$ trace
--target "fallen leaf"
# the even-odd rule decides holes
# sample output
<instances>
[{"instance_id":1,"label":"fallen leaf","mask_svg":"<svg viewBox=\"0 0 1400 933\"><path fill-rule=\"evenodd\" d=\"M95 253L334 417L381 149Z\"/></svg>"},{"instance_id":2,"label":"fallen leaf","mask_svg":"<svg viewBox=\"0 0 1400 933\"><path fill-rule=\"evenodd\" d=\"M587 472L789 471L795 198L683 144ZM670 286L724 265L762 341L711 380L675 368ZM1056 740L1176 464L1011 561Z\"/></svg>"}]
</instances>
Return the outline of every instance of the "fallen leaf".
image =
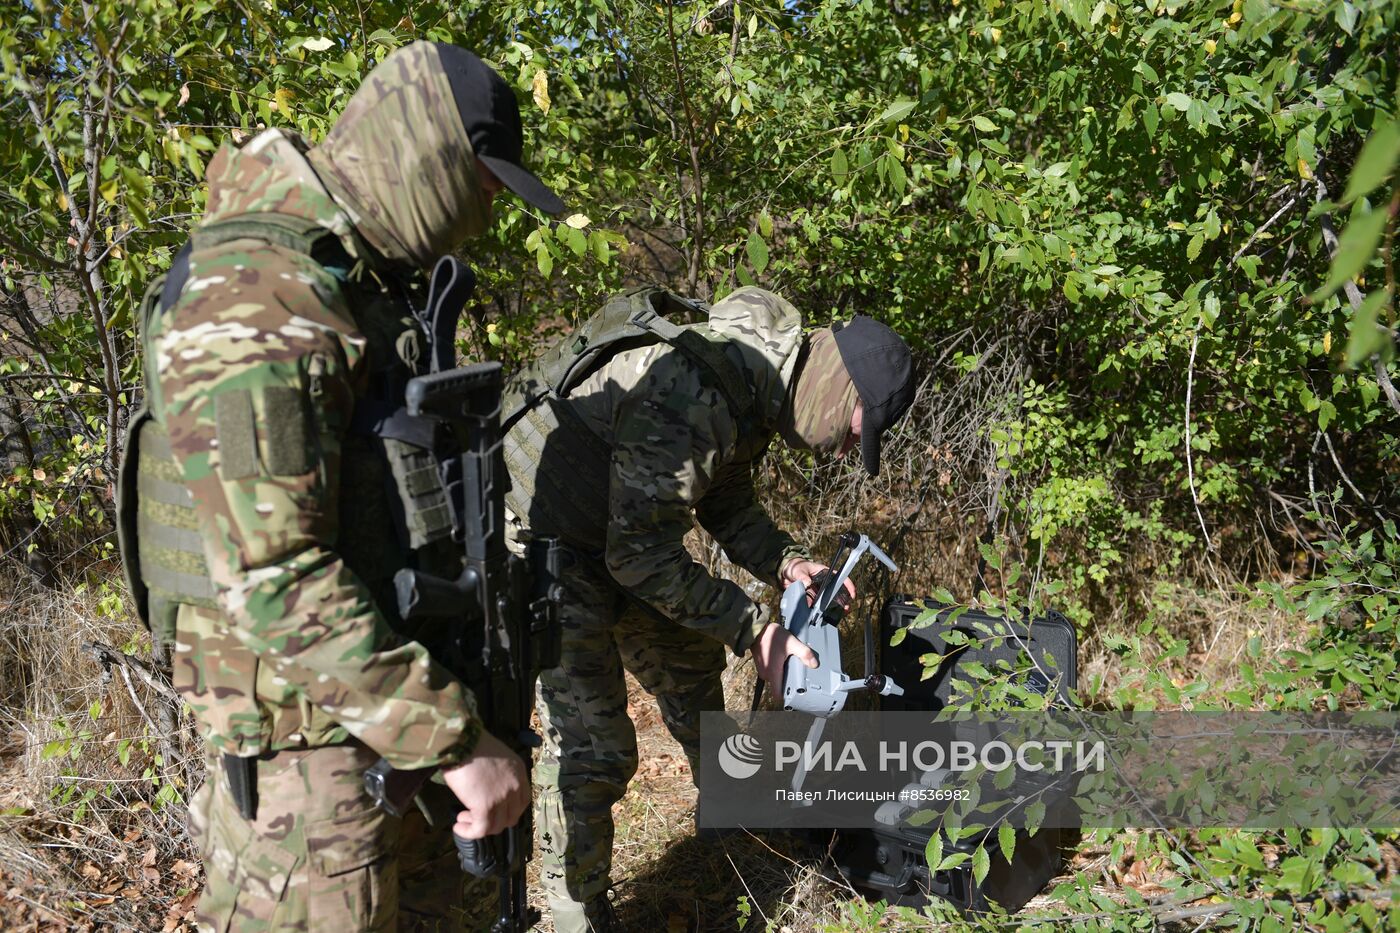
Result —
<instances>
[{"instance_id":1,"label":"fallen leaf","mask_svg":"<svg viewBox=\"0 0 1400 933\"><path fill-rule=\"evenodd\" d=\"M153 844L143 856L140 864L147 867L155 865L157 858L157 851Z\"/></svg>"},{"instance_id":2,"label":"fallen leaf","mask_svg":"<svg viewBox=\"0 0 1400 933\"><path fill-rule=\"evenodd\" d=\"M95 881L101 877L101 870L94 864L88 862L83 864L80 870L81 875L85 878Z\"/></svg>"}]
</instances>

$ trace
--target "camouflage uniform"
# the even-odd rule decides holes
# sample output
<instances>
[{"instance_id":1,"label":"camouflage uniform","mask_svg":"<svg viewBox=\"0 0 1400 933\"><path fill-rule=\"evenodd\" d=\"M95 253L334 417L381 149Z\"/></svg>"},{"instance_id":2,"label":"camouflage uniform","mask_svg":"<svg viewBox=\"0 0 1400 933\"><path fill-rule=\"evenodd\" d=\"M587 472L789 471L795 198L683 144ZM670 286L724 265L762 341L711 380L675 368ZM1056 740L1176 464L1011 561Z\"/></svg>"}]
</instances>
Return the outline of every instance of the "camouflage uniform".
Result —
<instances>
[{"instance_id":1,"label":"camouflage uniform","mask_svg":"<svg viewBox=\"0 0 1400 933\"><path fill-rule=\"evenodd\" d=\"M800 316L790 303L770 292L746 287L715 306L705 331L747 381L756 401L754 412L733 412L705 368L681 350L661 343L619 352L563 399L547 398L514 426L506 438L506 455L512 478L511 509L532 532L560 535L569 547L562 607L562 665L540 676L539 709L547 734L536 776L542 878L559 931L585 929L584 904L608 888L613 830L610 806L622 797L638 762L635 734L627 713L624 667L657 699L665 722L696 768L699 711L723 708L721 684L725 647L744 654L768 621L766 611L733 582L716 579L689 557L682 540L696 518L736 563L775 586L783 563L806 554L755 502L752 472L783 420L802 348Z\"/></svg>"},{"instance_id":2,"label":"camouflage uniform","mask_svg":"<svg viewBox=\"0 0 1400 933\"><path fill-rule=\"evenodd\" d=\"M198 546L190 554L171 534L174 573L211 579L213 600L180 603L175 620L173 677L210 747L210 773L190 810L209 879L197 912L201 929L271 930L454 929L462 926L463 883L446 823L431 831L419 813L397 820L375 809L362 787L362 772L381 755L399 769L454 765L470 755L482 730L471 692L433 659L425 645L432 632L404 632L392 596L392 574L408 563L450 571L451 541L395 502L396 474L431 469L427 452L375 431L373 407L423 363L420 332L405 301L422 266L489 222L491 200L475 180L473 155L431 45L421 42L395 53L368 77L323 145L312 151L294 134L269 129L238 149L226 145L208 166L209 210L192 237L188 277L173 307L147 321L148 417L167 436L172 460L164 477L142 467L142 521L174 507L185 490ZM258 806L251 822L240 815L219 764L223 755L256 760ZM268 226L305 231L330 247L319 260L268 235Z\"/></svg>"}]
</instances>

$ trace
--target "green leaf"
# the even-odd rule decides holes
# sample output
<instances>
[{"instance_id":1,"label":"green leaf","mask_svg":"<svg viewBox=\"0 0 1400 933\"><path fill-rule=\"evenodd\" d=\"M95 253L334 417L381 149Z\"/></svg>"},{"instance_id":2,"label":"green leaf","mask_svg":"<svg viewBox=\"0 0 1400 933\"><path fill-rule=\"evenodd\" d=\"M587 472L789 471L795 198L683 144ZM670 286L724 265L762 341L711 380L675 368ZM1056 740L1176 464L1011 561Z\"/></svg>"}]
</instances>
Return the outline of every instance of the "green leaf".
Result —
<instances>
[{"instance_id":1,"label":"green leaf","mask_svg":"<svg viewBox=\"0 0 1400 933\"><path fill-rule=\"evenodd\" d=\"M1384 208L1362 212L1353 218L1339 239L1326 284L1312 295L1312 300L1316 301L1331 295L1346 282L1353 279L1374 256L1376 247L1384 230L1388 212Z\"/></svg>"},{"instance_id":2,"label":"green leaf","mask_svg":"<svg viewBox=\"0 0 1400 933\"><path fill-rule=\"evenodd\" d=\"M1318 426L1320 431L1326 431L1335 418L1337 413L1336 407L1332 402L1323 400L1320 404L1318 412Z\"/></svg>"},{"instance_id":3,"label":"green leaf","mask_svg":"<svg viewBox=\"0 0 1400 933\"><path fill-rule=\"evenodd\" d=\"M751 232L746 243L746 253L750 264L757 275L762 275L768 265L769 257L767 245L757 232Z\"/></svg>"},{"instance_id":4,"label":"green leaf","mask_svg":"<svg viewBox=\"0 0 1400 933\"><path fill-rule=\"evenodd\" d=\"M831 158L830 167L835 180L839 183L844 182L849 170L847 157L843 149L837 148L833 153Z\"/></svg>"},{"instance_id":5,"label":"green leaf","mask_svg":"<svg viewBox=\"0 0 1400 933\"><path fill-rule=\"evenodd\" d=\"M917 101L901 99L893 102L881 113L876 122L889 122L901 120L913 111L917 106Z\"/></svg>"},{"instance_id":6,"label":"green leaf","mask_svg":"<svg viewBox=\"0 0 1400 933\"><path fill-rule=\"evenodd\" d=\"M1044 170L1043 175L1048 178L1060 177L1066 174L1070 166L1069 162L1056 162Z\"/></svg>"},{"instance_id":7,"label":"green leaf","mask_svg":"<svg viewBox=\"0 0 1400 933\"><path fill-rule=\"evenodd\" d=\"M1187 251L1187 257L1189 261L1194 261L1200 254L1204 241L1203 235L1198 233L1188 242Z\"/></svg>"},{"instance_id":8,"label":"green leaf","mask_svg":"<svg viewBox=\"0 0 1400 933\"><path fill-rule=\"evenodd\" d=\"M771 217L766 210L761 212L758 218L758 228L761 235L766 239L771 237L773 232L773 223Z\"/></svg>"},{"instance_id":9,"label":"green leaf","mask_svg":"<svg viewBox=\"0 0 1400 933\"><path fill-rule=\"evenodd\" d=\"M998 132L998 126L986 117L981 115L976 115L973 119L974 126L980 131L989 133Z\"/></svg>"},{"instance_id":10,"label":"green leaf","mask_svg":"<svg viewBox=\"0 0 1400 933\"><path fill-rule=\"evenodd\" d=\"M589 244L596 258L604 264L610 263L613 254L613 250L607 238L602 231L594 231L589 237Z\"/></svg>"},{"instance_id":11,"label":"green leaf","mask_svg":"<svg viewBox=\"0 0 1400 933\"><path fill-rule=\"evenodd\" d=\"M1400 159L1400 120L1391 120L1375 129L1365 143L1352 169L1346 190L1342 202L1350 202L1369 193L1392 173Z\"/></svg>"},{"instance_id":12,"label":"green leaf","mask_svg":"<svg viewBox=\"0 0 1400 933\"><path fill-rule=\"evenodd\" d=\"M936 866L941 863L943 856L943 839L941 831L933 833L926 846L925 856L927 864L931 867Z\"/></svg>"},{"instance_id":13,"label":"green leaf","mask_svg":"<svg viewBox=\"0 0 1400 933\"><path fill-rule=\"evenodd\" d=\"M998 840L1001 851L1007 862L1011 863L1014 855L1016 839L1016 832L1010 824L1004 823L998 828Z\"/></svg>"},{"instance_id":14,"label":"green leaf","mask_svg":"<svg viewBox=\"0 0 1400 933\"><path fill-rule=\"evenodd\" d=\"M1384 306L1387 296L1386 289L1378 289L1367 296L1354 314L1350 323L1351 331L1346 350L1346 364L1348 368L1355 368L1374 354L1385 352L1391 346L1391 338L1388 332L1379 325L1378 312Z\"/></svg>"},{"instance_id":15,"label":"green leaf","mask_svg":"<svg viewBox=\"0 0 1400 933\"><path fill-rule=\"evenodd\" d=\"M563 238L566 244L577 256L581 257L587 252L587 238L582 230L571 226L565 225L560 228L563 232Z\"/></svg>"},{"instance_id":16,"label":"green leaf","mask_svg":"<svg viewBox=\"0 0 1400 933\"><path fill-rule=\"evenodd\" d=\"M1344 2L1335 9L1334 18L1339 27L1343 29L1349 35L1353 34L1359 16L1359 12L1355 4L1350 2Z\"/></svg>"},{"instance_id":17,"label":"green leaf","mask_svg":"<svg viewBox=\"0 0 1400 933\"><path fill-rule=\"evenodd\" d=\"M980 885L985 879L990 867L990 857L984 844L977 847L972 858L972 872L975 882Z\"/></svg>"},{"instance_id":18,"label":"green leaf","mask_svg":"<svg viewBox=\"0 0 1400 933\"><path fill-rule=\"evenodd\" d=\"M1027 805L1026 810L1026 828L1029 834L1034 835L1040 827L1044 819L1046 810L1045 804L1041 801L1037 800Z\"/></svg>"},{"instance_id":19,"label":"green leaf","mask_svg":"<svg viewBox=\"0 0 1400 933\"><path fill-rule=\"evenodd\" d=\"M1206 109L1204 105L1201 101L1195 99L1191 99L1186 114L1188 123L1192 128L1199 128L1204 124L1206 116Z\"/></svg>"},{"instance_id":20,"label":"green leaf","mask_svg":"<svg viewBox=\"0 0 1400 933\"><path fill-rule=\"evenodd\" d=\"M1185 94L1178 92L1173 92L1166 95L1166 102L1178 111L1184 113L1189 110L1192 102L1192 98Z\"/></svg>"},{"instance_id":21,"label":"green leaf","mask_svg":"<svg viewBox=\"0 0 1400 933\"><path fill-rule=\"evenodd\" d=\"M1160 119L1160 115L1158 109L1154 103L1150 103L1144 108L1143 117L1144 123L1149 135L1155 137Z\"/></svg>"},{"instance_id":22,"label":"green leaf","mask_svg":"<svg viewBox=\"0 0 1400 933\"><path fill-rule=\"evenodd\" d=\"M551 272L553 267L553 260L552 256L547 248L541 248L536 252L537 264L539 272L544 278L549 278Z\"/></svg>"},{"instance_id":23,"label":"green leaf","mask_svg":"<svg viewBox=\"0 0 1400 933\"><path fill-rule=\"evenodd\" d=\"M898 198L903 196L907 183L907 177L906 172L902 164L889 153L884 157L888 160L887 177Z\"/></svg>"}]
</instances>

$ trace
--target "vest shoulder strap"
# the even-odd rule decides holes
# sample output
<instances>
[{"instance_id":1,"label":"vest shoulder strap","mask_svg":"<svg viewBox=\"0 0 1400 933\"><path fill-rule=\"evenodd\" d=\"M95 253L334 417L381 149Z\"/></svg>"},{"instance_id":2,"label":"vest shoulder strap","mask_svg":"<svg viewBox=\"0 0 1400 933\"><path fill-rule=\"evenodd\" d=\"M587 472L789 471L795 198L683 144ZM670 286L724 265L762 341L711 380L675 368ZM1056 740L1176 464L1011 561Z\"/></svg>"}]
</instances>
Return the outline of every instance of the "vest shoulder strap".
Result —
<instances>
[{"instance_id":1,"label":"vest shoulder strap","mask_svg":"<svg viewBox=\"0 0 1400 933\"><path fill-rule=\"evenodd\" d=\"M335 235L325 227L307 218L271 212L261 212L231 217L198 227L191 232L191 241L195 249L206 249L239 239L256 239L277 245L311 257L325 238L335 239Z\"/></svg>"},{"instance_id":2,"label":"vest shoulder strap","mask_svg":"<svg viewBox=\"0 0 1400 933\"><path fill-rule=\"evenodd\" d=\"M503 408L503 431L508 431L528 410L549 394L563 398L618 352L659 342L673 346L701 366L720 391L735 417L746 421L755 415L753 394L741 372L724 352L723 340L704 326L709 306L654 285L637 288L611 296L598 312L561 340L518 377Z\"/></svg>"},{"instance_id":3,"label":"vest shoulder strap","mask_svg":"<svg viewBox=\"0 0 1400 933\"><path fill-rule=\"evenodd\" d=\"M159 302L151 309L163 313L176 303L188 278L190 256L194 251L208 249L240 239L253 239L273 244L310 257L338 280L344 282L355 263L333 232L309 219L279 213L258 213L234 217L201 226L192 231L189 240L176 255L158 293Z\"/></svg>"}]
</instances>

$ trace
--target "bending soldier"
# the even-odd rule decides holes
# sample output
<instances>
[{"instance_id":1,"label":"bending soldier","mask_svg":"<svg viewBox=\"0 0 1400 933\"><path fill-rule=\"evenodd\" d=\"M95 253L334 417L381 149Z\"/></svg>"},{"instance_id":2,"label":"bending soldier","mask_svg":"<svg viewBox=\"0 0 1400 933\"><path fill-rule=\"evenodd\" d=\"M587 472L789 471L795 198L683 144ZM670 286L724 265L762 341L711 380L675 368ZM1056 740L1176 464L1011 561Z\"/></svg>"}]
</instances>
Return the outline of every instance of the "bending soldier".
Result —
<instances>
[{"instance_id":1,"label":"bending soldier","mask_svg":"<svg viewBox=\"0 0 1400 933\"><path fill-rule=\"evenodd\" d=\"M521 163L522 127L513 92L471 52L448 45L419 42L391 54L366 78L323 143L313 147L291 132L267 129L239 149L225 145L208 167L208 210L159 294L148 295L142 328L147 370L147 408L133 427L122 521L135 596L158 637L173 648L173 677L209 745L209 778L191 803L191 820L208 879L197 913L201 928L247 930L458 929L464 884L448 825L432 825L416 810L399 820L372 806L362 776L381 756L398 769L440 766L447 786L429 785L458 817L456 832L478 839L515 823L530 801L521 760L482 728L471 691L429 653L434 633L407 631L396 610L392 578L410 565L450 576L460 558L434 457L432 427L404 411L403 385L450 350L460 290L423 311L425 269L490 224L492 199L504 187L551 214L563 206ZM451 315L446 330L430 327L429 313Z\"/></svg>"},{"instance_id":2,"label":"bending soldier","mask_svg":"<svg viewBox=\"0 0 1400 933\"><path fill-rule=\"evenodd\" d=\"M595 319L511 382L518 400L506 441L510 511L534 533L558 536L564 544L561 666L540 676L539 711L546 730L536 805L543 882L558 932L609 929L614 923L608 901L613 833L611 811L638 765L635 732L628 716L624 667L656 698L666 724L696 769L700 710L723 708L724 649L752 654L759 674L771 685L780 683L784 661L794 653L815 667L814 655L735 584L714 578L690 558L681 540L696 519L722 545L729 558L772 586L807 581L824 568L774 523L755 501L752 471L777 433L792 447L840 455L859 443L867 472L877 473L881 436L903 415L914 395L908 347L887 327L865 316L803 337L798 311L781 296L745 287L715 305L704 324L669 329L644 303L689 304L657 290L616 297ZM609 350L602 323L616 306L614 319L645 320L663 336L628 335Z\"/></svg>"}]
</instances>

